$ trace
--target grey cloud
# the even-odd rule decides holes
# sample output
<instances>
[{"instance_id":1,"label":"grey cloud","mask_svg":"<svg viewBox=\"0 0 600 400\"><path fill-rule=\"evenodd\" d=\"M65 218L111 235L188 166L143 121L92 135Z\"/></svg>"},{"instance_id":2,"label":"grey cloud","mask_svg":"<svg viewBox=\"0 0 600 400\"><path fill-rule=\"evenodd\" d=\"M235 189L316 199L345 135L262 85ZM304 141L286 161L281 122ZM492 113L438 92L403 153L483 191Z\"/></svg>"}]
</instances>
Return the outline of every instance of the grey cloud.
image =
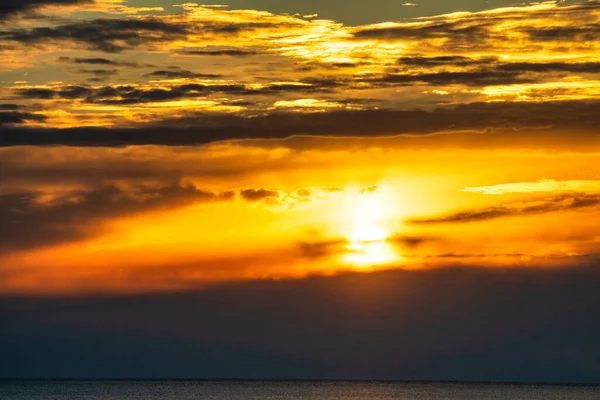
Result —
<instances>
[{"instance_id":1,"label":"grey cloud","mask_svg":"<svg viewBox=\"0 0 600 400\"><path fill-rule=\"evenodd\" d=\"M398 64L403 66L412 67L485 67L487 71L497 74L504 72L526 73L527 72L568 72L591 73L600 73L600 62L516 62L508 63L502 62L496 57L473 58L455 55L431 57L418 56L404 57L398 59ZM469 73L480 73L485 71L466 71Z\"/></svg>"},{"instance_id":2,"label":"grey cloud","mask_svg":"<svg viewBox=\"0 0 600 400\"><path fill-rule=\"evenodd\" d=\"M19 105L15 104L11 104L9 103L7 104L0 104L0 111L4 111L8 110L9 111L14 111L19 109Z\"/></svg>"},{"instance_id":3,"label":"grey cloud","mask_svg":"<svg viewBox=\"0 0 600 400\"><path fill-rule=\"evenodd\" d=\"M60 56L58 60L62 62L70 62L78 64L90 64L111 65L120 65L117 61L110 60L105 58L77 58Z\"/></svg>"},{"instance_id":4,"label":"grey cloud","mask_svg":"<svg viewBox=\"0 0 600 400\"><path fill-rule=\"evenodd\" d=\"M240 196L245 200L249 202L257 202L268 199L276 199L280 197L280 193L277 191L265 189L246 189L240 191Z\"/></svg>"},{"instance_id":5,"label":"grey cloud","mask_svg":"<svg viewBox=\"0 0 600 400\"><path fill-rule=\"evenodd\" d=\"M133 85L111 86L96 88L74 85L59 87L54 89L38 88L21 89L16 91L18 95L25 98L44 99L60 98L65 99L81 99L90 103L113 104L134 104L148 102L157 102L185 98L193 98L206 96L212 93L226 93L238 95L249 95L274 94L288 92L299 92L303 93L318 92L327 92L331 90L334 83L330 82L313 82L310 86L290 84L268 85L261 88L252 88L242 84L204 84L194 83L173 85L167 88L161 88L141 89ZM200 74L182 70L158 70L149 75L161 78L190 78L194 77L215 78L220 76L212 74Z\"/></svg>"},{"instance_id":6,"label":"grey cloud","mask_svg":"<svg viewBox=\"0 0 600 400\"><path fill-rule=\"evenodd\" d=\"M580 194L571 194L535 201L504 204L482 209L464 211L442 216L435 217L415 218L407 222L418 225L425 224L466 223L484 221L502 218L533 215L554 212L574 210L596 206L600 205L600 196L596 195Z\"/></svg>"},{"instance_id":7,"label":"grey cloud","mask_svg":"<svg viewBox=\"0 0 600 400\"><path fill-rule=\"evenodd\" d=\"M234 48L210 48L194 49L181 49L176 52L179 54L185 55L202 56L222 56L239 57L243 57L255 55L260 54L260 52L256 50L252 49Z\"/></svg>"},{"instance_id":8,"label":"grey cloud","mask_svg":"<svg viewBox=\"0 0 600 400\"><path fill-rule=\"evenodd\" d=\"M482 71L450 72L424 73L418 74L389 74L380 78L366 79L366 82L390 84L402 84L423 83L436 86L454 85L457 84L469 86L477 86L500 85L524 83L531 83L535 81L530 78L522 77L519 72L505 71L492 71L484 70Z\"/></svg>"},{"instance_id":9,"label":"grey cloud","mask_svg":"<svg viewBox=\"0 0 600 400\"><path fill-rule=\"evenodd\" d=\"M24 123L28 121L35 121L42 122L46 120L45 116L41 114L36 114L31 112L27 109L19 105L15 104L0 104L0 126L7 125L19 125Z\"/></svg>"},{"instance_id":10,"label":"grey cloud","mask_svg":"<svg viewBox=\"0 0 600 400\"><path fill-rule=\"evenodd\" d=\"M188 204L213 202L233 200L234 196L232 192L215 193L198 189L191 185L172 184L168 186L156 187L137 187L127 190L112 186L107 186L62 194L50 201L44 200L42 193L26 193L6 194L0 196L0 250L5 251L50 245L83 239L98 234L99 224L103 219L165 208L184 206Z\"/></svg>"},{"instance_id":11,"label":"grey cloud","mask_svg":"<svg viewBox=\"0 0 600 400\"><path fill-rule=\"evenodd\" d=\"M7 296L0 297L0 316L3 328L0 332L0 376L59 378L63 377L162 378L332 378L426 380L534 382L597 382L600 371L598 362L600 329L600 270L597 258L581 259L564 268L517 268L518 263L504 268L485 268L484 262L467 267L409 271L387 271L371 273L348 273L330 277L232 282L187 292L78 298ZM136 282L151 278L169 282L183 270L179 265L168 265L159 270L142 269ZM313 381L302 385L310 392L330 389L329 383ZM575 390L594 399L597 387L579 387ZM454 390L453 385L440 384L440 398ZM556 391L536 384L532 390L541 393ZM386 393L393 393L394 385L385 384ZM183 391L196 384L185 381ZM359 382L356 391L364 390L364 384ZM351 382L348 391L357 396ZM194 271L207 265L193 265Z\"/></svg>"},{"instance_id":12,"label":"grey cloud","mask_svg":"<svg viewBox=\"0 0 600 400\"><path fill-rule=\"evenodd\" d=\"M324 258L336 254L347 252L347 246L350 244L347 239L330 239L332 240L310 241L300 241L296 243L296 249L299 257L310 259L315 259Z\"/></svg>"},{"instance_id":13,"label":"grey cloud","mask_svg":"<svg viewBox=\"0 0 600 400\"><path fill-rule=\"evenodd\" d=\"M173 70L158 70L148 74L146 76L157 78L199 78L216 79L222 77L222 75L218 74L195 73L195 72L184 70L178 69Z\"/></svg>"},{"instance_id":14,"label":"grey cloud","mask_svg":"<svg viewBox=\"0 0 600 400\"><path fill-rule=\"evenodd\" d=\"M556 62L543 63L523 62L516 63L511 63L501 64L496 67L499 70L505 71L526 72L563 72L586 73L600 73L600 62L582 62L578 63Z\"/></svg>"},{"instance_id":15,"label":"grey cloud","mask_svg":"<svg viewBox=\"0 0 600 400\"><path fill-rule=\"evenodd\" d=\"M36 45L45 41L60 40L71 40L83 43L91 49L103 51L109 53L116 53L145 44L150 44L184 39L195 29L189 24L163 21L157 18L148 17L143 19L99 19L84 21L53 27L39 27L28 29L17 29L0 32L0 38L15 41L29 45Z\"/></svg>"},{"instance_id":16,"label":"grey cloud","mask_svg":"<svg viewBox=\"0 0 600 400\"><path fill-rule=\"evenodd\" d=\"M521 31L529 35L533 40L546 41L567 41L571 42L575 41L580 42L596 41L600 40L600 27L597 25L589 25L585 26L575 26L559 27L561 26L528 28L521 29ZM597 4L595 8L599 7Z\"/></svg>"},{"instance_id":17,"label":"grey cloud","mask_svg":"<svg viewBox=\"0 0 600 400\"><path fill-rule=\"evenodd\" d=\"M96 75L94 76L102 77L107 76L114 75L118 73L118 71L114 69L110 70L104 69L80 69L76 71L79 72L77 73Z\"/></svg>"},{"instance_id":18,"label":"grey cloud","mask_svg":"<svg viewBox=\"0 0 600 400\"><path fill-rule=\"evenodd\" d=\"M209 35L216 35L235 36L244 31L250 31L262 28L273 28L279 26L278 24L245 22L232 23L213 21L214 22L195 23L194 21L176 22L165 20L155 17L147 17L139 19L115 19L103 18L78 22L52 27L38 27L27 29L14 29L6 31L0 31L0 38L28 45L35 45L49 41L69 40L83 44L92 50L97 50L109 53L118 53L144 45L153 46L151 45L186 39L188 35L193 33Z\"/></svg>"},{"instance_id":19,"label":"grey cloud","mask_svg":"<svg viewBox=\"0 0 600 400\"><path fill-rule=\"evenodd\" d=\"M385 28L370 28L358 30L354 33L354 37L360 39L421 39L447 37L455 38L458 37L474 39L478 36L485 37L487 31L487 27L492 26L492 22L485 22L481 21L473 23L463 21L451 22L442 21L428 24L419 24Z\"/></svg>"},{"instance_id":20,"label":"grey cloud","mask_svg":"<svg viewBox=\"0 0 600 400\"><path fill-rule=\"evenodd\" d=\"M457 56L453 55L447 56L427 57L416 55L414 56L406 57L402 57L397 60L398 64L410 66L424 67L447 66L469 66L485 64L486 65L497 61L498 59L494 57L481 58L479 59L462 56Z\"/></svg>"},{"instance_id":21,"label":"grey cloud","mask_svg":"<svg viewBox=\"0 0 600 400\"><path fill-rule=\"evenodd\" d=\"M324 240L305 240L296 242L296 250L299 257L313 259L325 258L330 256L348 253L352 253L350 246L352 244L347 238L333 238ZM411 236L398 234L384 241L388 243L404 250L408 249L413 250L426 244L440 241L440 238L428 236Z\"/></svg>"},{"instance_id":22,"label":"grey cloud","mask_svg":"<svg viewBox=\"0 0 600 400\"><path fill-rule=\"evenodd\" d=\"M15 14L34 10L37 8L47 5L73 5L93 2L93 0L3 0L0 4L0 21L6 19Z\"/></svg>"},{"instance_id":23,"label":"grey cloud","mask_svg":"<svg viewBox=\"0 0 600 400\"><path fill-rule=\"evenodd\" d=\"M59 62L67 62L77 64L107 65L114 66L120 66L138 68L151 68L156 66L152 64L141 64L133 61L129 61L113 60L105 58L97 57L84 58L74 57L63 57L65 56L57 58Z\"/></svg>"},{"instance_id":24,"label":"grey cloud","mask_svg":"<svg viewBox=\"0 0 600 400\"><path fill-rule=\"evenodd\" d=\"M282 139L297 135L310 135L334 137L376 137L406 134L421 135L447 131L531 129L535 138L542 135L546 144L561 140L572 145L574 135L588 138L587 147L595 137L592 133L600 123L599 101L568 101L544 103L477 103L427 110L348 110L306 114L278 112L252 118L233 115L190 114L190 116L160 122L153 126L133 128L94 128L46 129L6 128L0 138L0 146L57 144L77 146L115 146L141 144L182 145L193 145L224 140L245 139ZM517 133L505 139L503 135L481 135L483 140L490 145L498 141L511 139L516 143L523 143L529 138ZM153 94L154 98L171 96L170 92L158 91ZM569 138L553 134L566 129L572 134ZM136 102L139 97L136 92Z\"/></svg>"}]
</instances>

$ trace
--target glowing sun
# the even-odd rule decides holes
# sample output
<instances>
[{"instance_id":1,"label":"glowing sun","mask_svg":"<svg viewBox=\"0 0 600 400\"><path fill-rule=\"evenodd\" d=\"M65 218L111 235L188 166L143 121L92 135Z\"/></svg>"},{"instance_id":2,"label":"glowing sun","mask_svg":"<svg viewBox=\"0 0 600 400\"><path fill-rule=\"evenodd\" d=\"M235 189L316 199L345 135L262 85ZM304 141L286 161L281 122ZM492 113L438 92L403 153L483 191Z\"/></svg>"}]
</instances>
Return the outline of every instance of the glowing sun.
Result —
<instances>
[{"instance_id":1,"label":"glowing sun","mask_svg":"<svg viewBox=\"0 0 600 400\"><path fill-rule=\"evenodd\" d=\"M366 267L390 263L398 258L398 256L394 248L388 241L390 234L389 230L385 226L385 221L389 216L388 208L384 196L380 193L367 193L353 198L348 210L351 221L351 232L348 236L349 244L347 248L347 253L343 256L343 261L347 263L362 267Z\"/></svg>"}]
</instances>

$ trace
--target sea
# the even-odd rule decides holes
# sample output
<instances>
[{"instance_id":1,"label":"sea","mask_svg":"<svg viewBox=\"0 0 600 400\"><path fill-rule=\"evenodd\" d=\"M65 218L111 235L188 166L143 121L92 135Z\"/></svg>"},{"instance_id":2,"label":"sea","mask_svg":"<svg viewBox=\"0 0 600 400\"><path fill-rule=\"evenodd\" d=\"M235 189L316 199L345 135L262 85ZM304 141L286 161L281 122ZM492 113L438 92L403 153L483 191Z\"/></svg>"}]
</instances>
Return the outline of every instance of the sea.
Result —
<instances>
[{"instance_id":1,"label":"sea","mask_svg":"<svg viewBox=\"0 0 600 400\"><path fill-rule=\"evenodd\" d=\"M197 381L193 380L147 381L112 381L104 380L100 381L34 380L1 380L0 385L0 400L72 400L76 399L93 400L287 400L383 400L464 399L517 400L522 399L539 400L600 400L600 386L521 384L411 382L377 381Z\"/></svg>"}]
</instances>

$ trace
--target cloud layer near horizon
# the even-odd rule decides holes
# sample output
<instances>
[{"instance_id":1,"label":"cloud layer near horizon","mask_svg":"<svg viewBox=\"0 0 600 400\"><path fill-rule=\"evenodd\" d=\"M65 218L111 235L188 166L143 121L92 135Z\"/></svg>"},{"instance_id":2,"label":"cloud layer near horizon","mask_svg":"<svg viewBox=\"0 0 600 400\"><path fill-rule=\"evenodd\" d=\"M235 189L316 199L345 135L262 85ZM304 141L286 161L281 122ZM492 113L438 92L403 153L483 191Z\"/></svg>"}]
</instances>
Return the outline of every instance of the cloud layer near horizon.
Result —
<instances>
[{"instance_id":1,"label":"cloud layer near horizon","mask_svg":"<svg viewBox=\"0 0 600 400\"><path fill-rule=\"evenodd\" d=\"M399 379L558 382L594 382L600 372L598 360L600 327L598 320L600 276L597 261L589 260L584 266L548 270L529 268L491 270L478 267L449 268L424 271L389 271L371 274L347 274L329 278L317 277L295 281L254 281L225 284L187 293L80 299L54 299L30 297L0 298L0 314L5 324L0 334L0 375L13 377L86 378L91 376L118 378L264 378Z\"/></svg>"}]
</instances>

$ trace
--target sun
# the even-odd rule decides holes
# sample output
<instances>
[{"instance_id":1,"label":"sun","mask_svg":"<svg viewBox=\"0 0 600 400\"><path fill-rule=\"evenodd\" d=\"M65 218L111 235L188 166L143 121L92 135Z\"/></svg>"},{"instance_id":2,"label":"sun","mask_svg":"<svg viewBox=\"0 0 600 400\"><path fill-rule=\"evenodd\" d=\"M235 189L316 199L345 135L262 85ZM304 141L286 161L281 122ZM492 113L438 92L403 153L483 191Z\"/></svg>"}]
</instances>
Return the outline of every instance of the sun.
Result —
<instances>
[{"instance_id":1,"label":"sun","mask_svg":"<svg viewBox=\"0 0 600 400\"><path fill-rule=\"evenodd\" d=\"M343 262L360 267L367 267L386 264L390 263L398 259L398 255L389 240L390 233L385 224L390 215L385 196L379 192L363 193L351 199L347 212L351 222L348 240L347 252L343 257Z\"/></svg>"}]
</instances>

